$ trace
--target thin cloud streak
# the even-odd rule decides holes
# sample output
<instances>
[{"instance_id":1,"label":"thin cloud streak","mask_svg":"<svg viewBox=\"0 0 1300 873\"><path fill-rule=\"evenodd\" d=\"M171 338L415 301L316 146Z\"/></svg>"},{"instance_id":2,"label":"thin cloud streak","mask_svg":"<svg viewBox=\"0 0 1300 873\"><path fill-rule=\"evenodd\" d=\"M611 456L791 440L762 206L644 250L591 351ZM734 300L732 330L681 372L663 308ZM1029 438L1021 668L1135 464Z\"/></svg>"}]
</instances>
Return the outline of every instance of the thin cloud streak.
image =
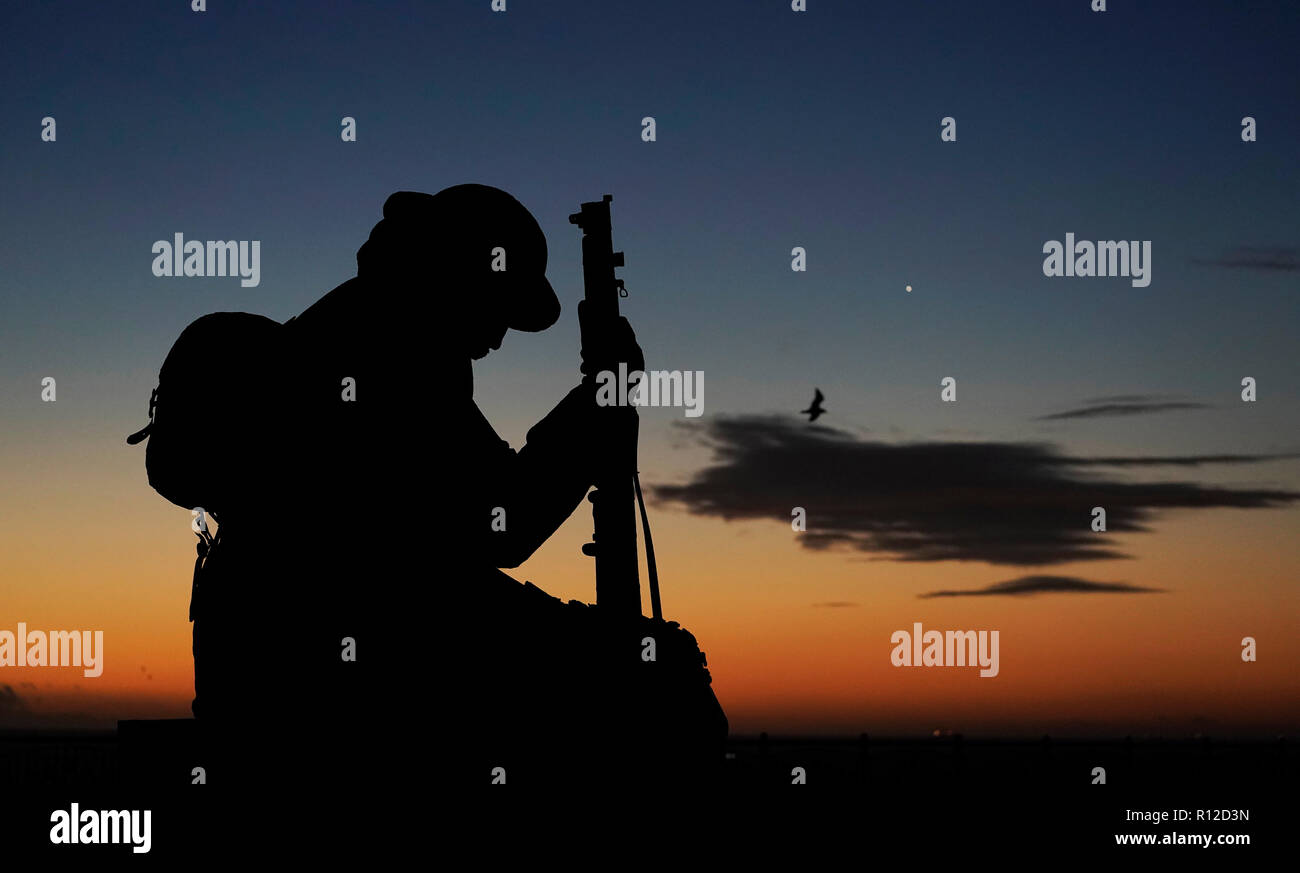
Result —
<instances>
[{"instance_id":1,"label":"thin cloud streak","mask_svg":"<svg viewBox=\"0 0 1300 873\"><path fill-rule=\"evenodd\" d=\"M992 584L983 588L962 590L941 590L917 595L921 599L976 596L1029 596L1046 593L1164 593L1164 589L1142 587L1120 582L1099 582L1073 577L1042 575L1031 575Z\"/></svg>"},{"instance_id":2,"label":"thin cloud streak","mask_svg":"<svg viewBox=\"0 0 1300 873\"><path fill-rule=\"evenodd\" d=\"M1037 420L1055 420L1136 415L1172 411L1210 408L1207 404L1185 401L1146 402L1136 401L1097 404L1038 417Z\"/></svg>"},{"instance_id":3,"label":"thin cloud streak","mask_svg":"<svg viewBox=\"0 0 1300 873\"><path fill-rule=\"evenodd\" d=\"M1208 464L1221 464L1238 465L1262 463L1300 458L1300 453L1284 453L1283 454L1249 455L1149 456L1082 458L1071 458L1066 462L1073 466L1108 466L1119 467L1142 466L1200 466Z\"/></svg>"},{"instance_id":4,"label":"thin cloud streak","mask_svg":"<svg viewBox=\"0 0 1300 873\"><path fill-rule=\"evenodd\" d=\"M1300 249L1292 247L1239 246L1214 259L1192 259L1193 263L1224 268L1286 272L1300 271Z\"/></svg>"}]
</instances>

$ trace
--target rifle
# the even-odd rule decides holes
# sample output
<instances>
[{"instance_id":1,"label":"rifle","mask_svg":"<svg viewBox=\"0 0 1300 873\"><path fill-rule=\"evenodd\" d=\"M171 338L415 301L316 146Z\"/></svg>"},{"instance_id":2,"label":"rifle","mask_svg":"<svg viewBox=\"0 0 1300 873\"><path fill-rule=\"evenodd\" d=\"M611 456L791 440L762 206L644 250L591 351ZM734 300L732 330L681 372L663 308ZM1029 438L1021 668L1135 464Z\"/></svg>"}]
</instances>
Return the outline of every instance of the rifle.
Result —
<instances>
[{"instance_id":1,"label":"rifle","mask_svg":"<svg viewBox=\"0 0 1300 873\"><path fill-rule=\"evenodd\" d=\"M593 541L581 547L584 554L595 557L597 606L620 618L641 616L641 598L636 537L636 509L639 505L647 550L647 561L654 619L662 619L654 552L637 470L638 414L633 405L602 407L603 432L593 435L593 454L598 460L594 490L587 496L593 507ZM569 222L581 228L585 301L580 326L583 350L597 350L619 319L619 299L628 295L623 280L615 277L615 269L624 266L624 254L613 250L610 211L612 196L606 193L600 201L582 203L579 212L569 215Z\"/></svg>"}]
</instances>

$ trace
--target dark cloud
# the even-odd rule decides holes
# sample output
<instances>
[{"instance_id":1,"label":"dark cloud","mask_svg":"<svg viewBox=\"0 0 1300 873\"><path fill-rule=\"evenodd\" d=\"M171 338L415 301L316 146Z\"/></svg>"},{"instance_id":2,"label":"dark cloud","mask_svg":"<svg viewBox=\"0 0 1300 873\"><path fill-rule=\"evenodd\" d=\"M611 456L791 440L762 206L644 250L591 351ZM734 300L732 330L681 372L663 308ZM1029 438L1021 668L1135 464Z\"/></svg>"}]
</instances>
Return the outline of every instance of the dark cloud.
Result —
<instances>
[{"instance_id":1,"label":"dark cloud","mask_svg":"<svg viewBox=\"0 0 1300 873\"><path fill-rule=\"evenodd\" d=\"M855 607L859 605L857 602L838 601L830 601L811 604L817 608L834 608Z\"/></svg>"},{"instance_id":2,"label":"dark cloud","mask_svg":"<svg viewBox=\"0 0 1300 873\"><path fill-rule=\"evenodd\" d=\"M1207 404L1184 401L1161 401L1141 399L1134 396L1134 399L1127 399L1122 401L1098 403L1066 411L1038 417L1038 420L1054 420L1084 418L1124 416L1170 411L1208 408Z\"/></svg>"},{"instance_id":3,"label":"dark cloud","mask_svg":"<svg viewBox=\"0 0 1300 873\"><path fill-rule=\"evenodd\" d=\"M1293 272L1300 270L1300 249L1293 247L1239 246L1214 259L1193 259L1193 263L1236 269L1270 270L1274 271Z\"/></svg>"},{"instance_id":4,"label":"dark cloud","mask_svg":"<svg viewBox=\"0 0 1300 873\"><path fill-rule=\"evenodd\" d=\"M969 560L1005 565L1028 566L1128 557L1114 547L1113 534L1145 532L1158 512L1174 509L1283 507L1300 499L1300 492L1260 488L1231 488L1188 482L1134 482L1078 469L1089 460L1069 457L1051 445L1030 443L958 442L890 443L861 440L845 432L780 416L717 417L706 424L679 425L693 430L714 452L714 463L696 472L687 484L659 486L653 492L659 502L683 505L690 513L730 520L769 519L789 525L794 507L806 508L808 529L798 537L810 549L846 548L902 561ZM1107 510L1107 533L1091 531L1091 509L1099 505Z\"/></svg>"},{"instance_id":5,"label":"dark cloud","mask_svg":"<svg viewBox=\"0 0 1300 873\"><path fill-rule=\"evenodd\" d=\"M1039 575L1032 575L995 583L979 589L959 590L941 590L918 595L922 599L945 597L980 596L1024 596L1045 593L1067 592L1072 593L1162 593L1163 589L1148 588L1122 583L1097 582L1074 577Z\"/></svg>"}]
</instances>

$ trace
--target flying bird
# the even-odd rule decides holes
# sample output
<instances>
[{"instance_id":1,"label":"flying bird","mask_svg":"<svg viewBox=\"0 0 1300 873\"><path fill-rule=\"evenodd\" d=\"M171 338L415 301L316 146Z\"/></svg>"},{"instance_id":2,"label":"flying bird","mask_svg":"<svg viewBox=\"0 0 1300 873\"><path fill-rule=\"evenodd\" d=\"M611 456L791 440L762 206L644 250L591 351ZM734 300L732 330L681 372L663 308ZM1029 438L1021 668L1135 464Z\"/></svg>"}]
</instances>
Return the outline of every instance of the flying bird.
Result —
<instances>
[{"instance_id":1,"label":"flying bird","mask_svg":"<svg viewBox=\"0 0 1300 873\"><path fill-rule=\"evenodd\" d=\"M801 414L809 414L809 423L813 422L826 411L821 404L825 397L820 390L815 388L815 392L813 400L809 408L800 411Z\"/></svg>"}]
</instances>

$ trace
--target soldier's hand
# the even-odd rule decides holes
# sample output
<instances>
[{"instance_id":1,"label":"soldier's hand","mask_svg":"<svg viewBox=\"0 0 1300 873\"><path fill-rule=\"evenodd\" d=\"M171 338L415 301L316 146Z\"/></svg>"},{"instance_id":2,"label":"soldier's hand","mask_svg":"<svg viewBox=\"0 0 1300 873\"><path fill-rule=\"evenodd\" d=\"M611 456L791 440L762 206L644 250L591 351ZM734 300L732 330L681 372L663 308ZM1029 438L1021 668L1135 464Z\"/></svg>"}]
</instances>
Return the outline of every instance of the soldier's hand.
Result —
<instances>
[{"instance_id":1,"label":"soldier's hand","mask_svg":"<svg viewBox=\"0 0 1300 873\"><path fill-rule=\"evenodd\" d=\"M635 333L626 317L620 316L605 335L597 338L597 348L593 349L584 346L582 350L582 362L580 370L584 376L594 377L603 370L617 374L619 363L626 363L628 373L645 370L645 361L643 352L636 339ZM584 317L585 300L578 303L580 323Z\"/></svg>"}]
</instances>

